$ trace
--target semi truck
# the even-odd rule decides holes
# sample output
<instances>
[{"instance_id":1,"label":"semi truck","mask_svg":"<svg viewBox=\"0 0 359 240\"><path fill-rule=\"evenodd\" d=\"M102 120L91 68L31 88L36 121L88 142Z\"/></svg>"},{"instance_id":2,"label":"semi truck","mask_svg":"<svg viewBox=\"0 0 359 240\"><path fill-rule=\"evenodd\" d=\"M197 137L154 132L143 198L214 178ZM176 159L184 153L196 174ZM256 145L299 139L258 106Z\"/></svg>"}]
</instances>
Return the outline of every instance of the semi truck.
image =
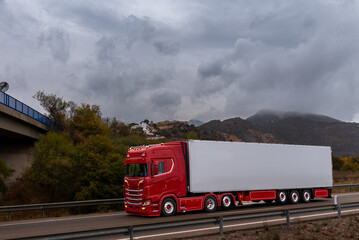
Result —
<instances>
[{"instance_id":1,"label":"semi truck","mask_svg":"<svg viewBox=\"0 0 359 240\"><path fill-rule=\"evenodd\" d=\"M300 202L306 203L316 198L330 198L333 184L332 173L331 148L324 146L313 146L215 141L188 140L188 141L169 142L150 146L131 147L128 151L125 161L126 174L124 182L125 211L129 214L145 216L169 216L182 212L201 210L212 212L219 208L226 209L242 204L249 201L256 202L262 201L269 203L275 201L279 204L291 203L296 204Z\"/></svg>"}]
</instances>

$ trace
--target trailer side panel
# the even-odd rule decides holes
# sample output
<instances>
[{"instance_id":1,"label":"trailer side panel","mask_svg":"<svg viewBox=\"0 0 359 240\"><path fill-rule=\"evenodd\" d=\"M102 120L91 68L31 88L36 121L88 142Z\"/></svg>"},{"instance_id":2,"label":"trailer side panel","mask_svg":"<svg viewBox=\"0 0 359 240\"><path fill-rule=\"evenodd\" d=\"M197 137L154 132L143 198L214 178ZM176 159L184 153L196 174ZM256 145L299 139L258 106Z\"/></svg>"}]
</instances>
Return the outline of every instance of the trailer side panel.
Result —
<instances>
[{"instance_id":1,"label":"trailer side panel","mask_svg":"<svg viewBox=\"0 0 359 240\"><path fill-rule=\"evenodd\" d=\"M296 189L332 187L332 174L331 151L330 147L314 146L285 145L281 144L269 144L234 142L221 142L190 140L188 143L190 179L190 192L194 193L215 192L246 191L255 190L278 189Z\"/></svg>"}]
</instances>

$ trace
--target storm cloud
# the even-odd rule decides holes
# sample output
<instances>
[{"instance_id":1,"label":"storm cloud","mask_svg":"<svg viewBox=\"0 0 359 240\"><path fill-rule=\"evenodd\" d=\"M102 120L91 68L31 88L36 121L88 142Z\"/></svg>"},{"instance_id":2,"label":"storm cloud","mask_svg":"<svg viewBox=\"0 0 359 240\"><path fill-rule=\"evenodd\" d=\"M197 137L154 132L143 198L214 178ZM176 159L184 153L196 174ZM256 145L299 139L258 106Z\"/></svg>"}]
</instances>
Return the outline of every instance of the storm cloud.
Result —
<instances>
[{"instance_id":1,"label":"storm cloud","mask_svg":"<svg viewBox=\"0 0 359 240\"><path fill-rule=\"evenodd\" d=\"M0 0L0 80L10 83L9 94L42 111L40 105L31 97L39 90L59 95L68 100L100 105L104 116L116 117L125 122L139 122L145 119L157 121L174 119L185 120L196 118L203 121L241 116L245 118L262 109L308 112L328 115L346 121L358 121L359 111L359 39L359 3L355 1L268 1L207 1L158 1L154 3L146 1L76 1L32 0L26 2L14 0Z\"/></svg>"}]
</instances>

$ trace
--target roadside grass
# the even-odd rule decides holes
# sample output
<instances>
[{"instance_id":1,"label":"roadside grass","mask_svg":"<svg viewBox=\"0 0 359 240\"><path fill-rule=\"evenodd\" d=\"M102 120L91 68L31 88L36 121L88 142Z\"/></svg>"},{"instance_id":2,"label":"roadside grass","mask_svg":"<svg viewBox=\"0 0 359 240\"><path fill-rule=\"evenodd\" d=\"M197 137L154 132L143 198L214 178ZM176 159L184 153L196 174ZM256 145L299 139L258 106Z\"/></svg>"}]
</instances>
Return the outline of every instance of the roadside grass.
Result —
<instances>
[{"instance_id":1,"label":"roadside grass","mask_svg":"<svg viewBox=\"0 0 359 240\"><path fill-rule=\"evenodd\" d=\"M51 218L71 216L87 214L106 213L116 212L125 210L122 206L117 208L113 207L113 208L106 206L99 206L97 207L85 207L67 208L49 209L45 209L44 214L44 218ZM27 211L23 211L11 212L11 221L18 221L36 219L42 219L42 210L31 210ZM10 217L8 212L2 212L0 215L0 222L9 221L9 217Z\"/></svg>"},{"instance_id":2,"label":"roadside grass","mask_svg":"<svg viewBox=\"0 0 359 240\"><path fill-rule=\"evenodd\" d=\"M347 184L359 184L359 171L340 171L334 170L333 173L333 179L334 185ZM350 192L350 188L349 187L347 188L339 188L333 189L333 193L341 193ZM359 191L359 187L353 187L352 190L353 192L357 192Z\"/></svg>"}]
</instances>

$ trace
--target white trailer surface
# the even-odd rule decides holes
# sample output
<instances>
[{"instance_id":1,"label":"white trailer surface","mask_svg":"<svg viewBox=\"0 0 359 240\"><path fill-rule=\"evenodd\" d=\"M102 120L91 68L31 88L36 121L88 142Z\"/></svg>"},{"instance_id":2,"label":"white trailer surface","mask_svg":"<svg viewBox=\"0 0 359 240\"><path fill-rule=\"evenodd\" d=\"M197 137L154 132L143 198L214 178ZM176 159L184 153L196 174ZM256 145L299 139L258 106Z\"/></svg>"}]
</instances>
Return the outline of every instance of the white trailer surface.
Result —
<instances>
[{"instance_id":1,"label":"white trailer surface","mask_svg":"<svg viewBox=\"0 0 359 240\"><path fill-rule=\"evenodd\" d=\"M331 187L333 183L332 176L331 147L315 146L292 145L234 142L205 141L191 140L188 143L190 182L190 192L196 193L213 192L243 191L252 190L285 189L301 189L310 188Z\"/></svg>"}]
</instances>

